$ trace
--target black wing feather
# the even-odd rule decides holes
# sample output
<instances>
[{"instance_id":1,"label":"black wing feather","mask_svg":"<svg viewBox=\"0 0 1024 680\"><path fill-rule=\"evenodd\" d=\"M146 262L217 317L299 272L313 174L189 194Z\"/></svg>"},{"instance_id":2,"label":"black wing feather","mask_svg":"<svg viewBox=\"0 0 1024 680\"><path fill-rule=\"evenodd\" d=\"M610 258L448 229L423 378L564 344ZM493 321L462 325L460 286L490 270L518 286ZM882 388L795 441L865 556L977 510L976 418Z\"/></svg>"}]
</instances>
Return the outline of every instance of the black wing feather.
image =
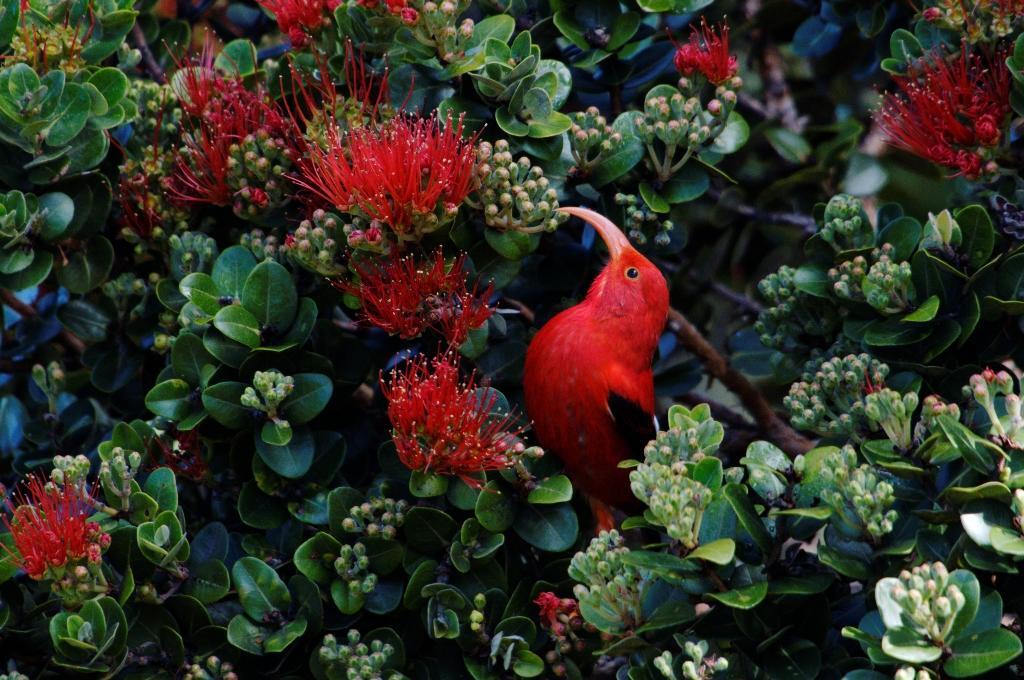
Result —
<instances>
[{"instance_id":1,"label":"black wing feather","mask_svg":"<svg viewBox=\"0 0 1024 680\"><path fill-rule=\"evenodd\" d=\"M656 434L653 414L646 411L636 402L612 391L609 395L607 401L608 409L620 434L629 446L629 451L631 456L638 459L642 458L642 452L647 443L655 438Z\"/></svg>"}]
</instances>

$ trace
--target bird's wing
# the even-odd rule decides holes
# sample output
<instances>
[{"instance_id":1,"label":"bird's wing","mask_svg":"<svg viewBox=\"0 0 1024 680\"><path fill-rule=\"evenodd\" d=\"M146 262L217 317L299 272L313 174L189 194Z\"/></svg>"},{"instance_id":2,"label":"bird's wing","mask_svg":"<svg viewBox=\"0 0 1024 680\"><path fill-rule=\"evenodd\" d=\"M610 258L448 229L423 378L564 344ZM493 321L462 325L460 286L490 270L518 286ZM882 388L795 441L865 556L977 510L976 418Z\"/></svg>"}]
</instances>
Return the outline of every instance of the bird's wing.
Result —
<instances>
[{"instance_id":1,"label":"bird's wing","mask_svg":"<svg viewBox=\"0 0 1024 680\"><path fill-rule=\"evenodd\" d=\"M655 419L652 413L644 408L637 402L615 391L609 391L607 399L607 408L617 431L628 445L629 452L639 458L646 444L655 438L656 434Z\"/></svg>"}]
</instances>

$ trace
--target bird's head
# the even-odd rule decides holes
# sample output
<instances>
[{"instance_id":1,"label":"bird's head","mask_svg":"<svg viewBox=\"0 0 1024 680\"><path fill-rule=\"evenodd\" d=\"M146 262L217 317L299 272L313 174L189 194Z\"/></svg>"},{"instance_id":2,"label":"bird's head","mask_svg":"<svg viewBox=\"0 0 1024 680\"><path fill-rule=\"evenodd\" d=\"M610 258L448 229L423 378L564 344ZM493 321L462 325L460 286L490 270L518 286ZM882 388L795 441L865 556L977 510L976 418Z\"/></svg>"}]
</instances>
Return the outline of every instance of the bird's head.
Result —
<instances>
[{"instance_id":1,"label":"bird's head","mask_svg":"<svg viewBox=\"0 0 1024 680\"><path fill-rule=\"evenodd\" d=\"M560 211L581 218L595 229L606 245L610 256L609 262L590 287L587 296L587 304L599 310L601 317L609 321L620 319L638 332L646 331L656 339L664 326L668 308L668 288L664 277L658 268L634 248L619 227L606 217L589 209L578 207L562 207Z\"/></svg>"}]
</instances>

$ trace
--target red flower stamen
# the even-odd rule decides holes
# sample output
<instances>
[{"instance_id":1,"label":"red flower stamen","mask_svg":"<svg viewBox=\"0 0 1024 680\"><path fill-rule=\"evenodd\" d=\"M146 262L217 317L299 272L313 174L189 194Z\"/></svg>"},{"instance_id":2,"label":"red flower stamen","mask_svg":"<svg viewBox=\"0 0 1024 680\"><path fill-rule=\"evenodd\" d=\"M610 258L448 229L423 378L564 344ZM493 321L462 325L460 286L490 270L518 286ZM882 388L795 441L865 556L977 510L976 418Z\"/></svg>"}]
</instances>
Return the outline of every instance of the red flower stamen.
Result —
<instances>
[{"instance_id":1,"label":"red flower stamen","mask_svg":"<svg viewBox=\"0 0 1024 680\"><path fill-rule=\"evenodd\" d=\"M913 68L908 76L895 78L899 92L886 94L875 119L890 144L971 178L980 176L984 161L982 152L1001 143L1009 110L1010 75L1001 52L990 59L968 53L965 46L959 54L946 58L935 52Z\"/></svg>"},{"instance_id":2,"label":"red flower stamen","mask_svg":"<svg viewBox=\"0 0 1024 680\"><path fill-rule=\"evenodd\" d=\"M288 36L293 47L300 48L308 44L310 35L318 32L327 20L327 15L337 7L339 0L257 0L258 4L275 15L280 31Z\"/></svg>"},{"instance_id":3,"label":"red flower stamen","mask_svg":"<svg viewBox=\"0 0 1024 680\"><path fill-rule=\"evenodd\" d=\"M405 369L392 371L389 380L381 379L382 392L389 402L387 412L393 428L393 441L400 460L411 470L459 477L473 487L480 487L480 473L510 467L523 445L515 439L523 431L512 414L497 416L490 413L497 400L497 393L487 388L478 389L474 374L464 381L460 380L458 356L450 353L431 360L422 355L408 361Z\"/></svg>"},{"instance_id":4,"label":"red flower stamen","mask_svg":"<svg viewBox=\"0 0 1024 680\"><path fill-rule=\"evenodd\" d=\"M729 27L724 21L718 26L717 30L709 25L706 19L702 16L700 28L693 26L689 42L676 45L677 49L674 60L675 67L682 75L689 76L696 72L702 73L712 84L719 85L733 77L737 71L737 58L729 54Z\"/></svg>"},{"instance_id":5,"label":"red flower stamen","mask_svg":"<svg viewBox=\"0 0 1024 680\"><path fill-rule=\"evenodd\" d=\"M415 220L435 214L439 209L452 214L469 193L475 159L473 140L464 139L462 122L442 124L435 118L415 118L402 116L392 120L379 130L355 129L344 138L336 128L329 129L327 149L312 144L307 158L300 161L301 176L293 178L294 182L334 208L345 212L357 208L371 218L381 220L401 237L408 236Z\"/></svg>"},{"instance_id":6,"label":"red flower stamen","mask_svg":"<svg viewBox=\"0 0 1024 680\"><path fill-rule=\"evenodd\" d=\"M14 550L0 544L16 564L33 579L41 580L49 568L61 568L70 562L89 559L100 549L109 545L109 535L101 533L98 524L86 521L92 513L87 493L73 486L48 486L39 475L31 475L22 488L5 502L11 515L3 517L3 523L11 534L14 544Z\"/></svg>"},{"instance_id":7,"label":"red flower stamen","mask_svg":"<svg viewBox=\"0 0 1024 680\"><path fill-rule=\"evenodd\" d=\"M494 312L486 303L493 291L493 284L481 291L475 286L468 288L464 254L457 257L449 269L446 264L442 250L434 252L432 261L418 262L411 256L390 259L376 264L357 267L358 281L333 281L334 286L360 300L362 317L371 324L403 339L416 338L428 330L433 330L447 340L450 345L457 346L464 342L470 330L480 327Z\"/></svg>"},{"instance_id":8,"label":"red flower stamen","mask_svg":"<svg viewBox=\"0 0 1024 680\"><path fill-rule=\"evenodd\" d=\"M538 606L539 612L538 617L542 626L550 632L555 638L564 638L567 632L567 626L576 626L581 625L582 621L577 601L571 598L559 598L554 592L541 592L533 602Z\"/></svg>"}]
</instances>

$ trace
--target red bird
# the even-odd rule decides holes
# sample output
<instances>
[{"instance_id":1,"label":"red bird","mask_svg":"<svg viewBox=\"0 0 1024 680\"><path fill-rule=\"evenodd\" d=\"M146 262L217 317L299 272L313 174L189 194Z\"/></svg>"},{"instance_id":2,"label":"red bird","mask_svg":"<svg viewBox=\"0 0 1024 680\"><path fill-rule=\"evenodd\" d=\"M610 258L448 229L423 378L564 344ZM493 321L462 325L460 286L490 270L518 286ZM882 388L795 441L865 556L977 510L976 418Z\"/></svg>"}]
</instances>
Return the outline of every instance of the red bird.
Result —
<instances>
[{"instance_id":1,"label":"red bird","mask_svg":"<svg viewBox=\"0 0 1024 680\"><path fill-rule=\"evenodd\" d=\"M526 404L539 444L560 457L576 486L589 496L601 526L607 526L611 517L605 506L627 508L637 503L629 488L628 471L617 466L623 458L641 458L644 445L656 436L655 401L651 363L668 314L668 286L659 269L633 248L621 230L607 218L591 210L577 207L560 209L591 224L603 239L611 259L591 285L583 302L554 316L535 336L527 351L524 384Z\"/></svg>"}]
</instances>

